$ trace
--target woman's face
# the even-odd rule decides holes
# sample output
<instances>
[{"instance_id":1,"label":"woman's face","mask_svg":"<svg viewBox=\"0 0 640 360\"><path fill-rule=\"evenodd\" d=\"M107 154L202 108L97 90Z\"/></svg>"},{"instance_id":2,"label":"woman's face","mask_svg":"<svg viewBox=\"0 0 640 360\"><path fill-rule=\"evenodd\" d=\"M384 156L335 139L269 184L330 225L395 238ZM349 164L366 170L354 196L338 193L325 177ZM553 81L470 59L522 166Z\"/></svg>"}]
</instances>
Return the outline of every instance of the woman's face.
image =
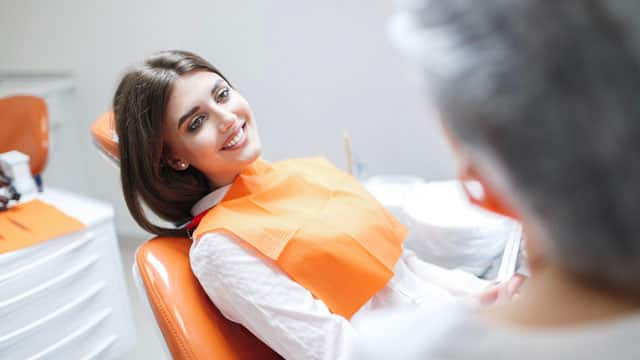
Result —
<instances>
[{"instance_id":1,"label":"woman's face","mask_svg":"<svg viewBox=\"0 0 640 360\"><path fill-rule=\"evenodd\" d=\"M214 188L231 183L236 176L260 155L261 147L257 129L250 107L246 100L237 92L219 75L209 71L193 71L182 75L174 82L168 103L163 129L164 142L169 148L167 163L177 171L186 170L189 166L193 166L205 174Z\"/></svg>"}]
</instances>

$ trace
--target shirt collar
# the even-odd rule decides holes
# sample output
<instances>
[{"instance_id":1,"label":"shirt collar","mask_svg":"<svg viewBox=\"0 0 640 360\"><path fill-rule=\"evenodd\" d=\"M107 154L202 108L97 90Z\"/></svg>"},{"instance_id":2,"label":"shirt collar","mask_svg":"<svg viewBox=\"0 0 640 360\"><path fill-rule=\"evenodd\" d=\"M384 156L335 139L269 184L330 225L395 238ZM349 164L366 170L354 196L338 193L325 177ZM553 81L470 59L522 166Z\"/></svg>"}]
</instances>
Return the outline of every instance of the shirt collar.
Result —
<instances>
[{"instance_id":1,"label":"shirt collar","mask_svg":"<svg viewBox=\"0 0 640 360\"><path fill-rule=\"evenodd\" d=\"M206 195L202 198L191 208L190 212L194 217L220 203L232 185L230 183L229 185L223 186L217 189Z\"/></svg>"}]
</instances>

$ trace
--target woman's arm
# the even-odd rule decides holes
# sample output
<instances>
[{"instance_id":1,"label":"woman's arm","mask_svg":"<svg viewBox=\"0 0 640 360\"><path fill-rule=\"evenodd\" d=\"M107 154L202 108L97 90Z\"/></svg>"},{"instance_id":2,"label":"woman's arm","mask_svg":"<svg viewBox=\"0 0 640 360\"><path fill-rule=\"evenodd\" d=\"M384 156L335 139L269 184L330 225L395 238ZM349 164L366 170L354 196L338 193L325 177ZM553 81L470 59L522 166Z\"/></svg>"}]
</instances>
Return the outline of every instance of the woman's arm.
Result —
<instances>
[{"instance_id":1,"label":"woman's arm","mask_svg":"<svg viewBox=\"0 0 640 360\"><path fill-rule=\"evenodd\" d=\"M190 258L192 270L208 295L225 317L244 326L274 350L287 359L343 359L350 350L354 335L352 326L345 318L331 313L322 301L314 298L310 292L284 274L270 259L265 258L249 246L224 234L210 233L203 236L191 251Z\"/></svg>"}]
</instances>

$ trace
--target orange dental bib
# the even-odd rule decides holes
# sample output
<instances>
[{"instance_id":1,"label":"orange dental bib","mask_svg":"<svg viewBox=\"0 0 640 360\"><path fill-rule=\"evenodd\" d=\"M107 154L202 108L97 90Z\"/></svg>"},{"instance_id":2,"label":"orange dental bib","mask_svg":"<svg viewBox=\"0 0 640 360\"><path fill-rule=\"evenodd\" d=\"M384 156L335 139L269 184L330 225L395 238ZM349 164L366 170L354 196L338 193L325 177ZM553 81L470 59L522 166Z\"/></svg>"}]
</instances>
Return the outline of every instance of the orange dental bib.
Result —
<instances>
[{"instance_id":1,"label":"orange dental bib","mask_svg":"<svg viewBox=\"0 0 640 360\"><path fill-rule=\"evenodd\" d=\"M287 275L307 289L315 296L324 301L332 312L349 318L390 280L393 275L393 267L400 256L407 231L356 179L338 169L323 159L312 158L308 159L296 159L270 164L260 159L255 162L238 176L223 200L203 217L195 232L196 239L208 232L223 232L248 243L261 253L274 261Z\"/></svg>"}]
</instances>

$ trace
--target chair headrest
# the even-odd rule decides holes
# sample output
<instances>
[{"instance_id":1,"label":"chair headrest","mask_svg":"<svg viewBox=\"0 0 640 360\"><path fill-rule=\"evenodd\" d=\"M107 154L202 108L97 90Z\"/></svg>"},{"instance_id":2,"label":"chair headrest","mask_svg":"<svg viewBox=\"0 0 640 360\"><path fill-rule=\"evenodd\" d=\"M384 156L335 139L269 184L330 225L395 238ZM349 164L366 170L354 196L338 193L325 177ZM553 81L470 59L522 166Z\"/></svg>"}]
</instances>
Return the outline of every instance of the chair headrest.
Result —
<instances>
[{"instance_id":1,"label":"chair headrest","mask_svg":"<svg viewBox=\"0 0 640 360\"><path fill-rule=\"evenodd\" d=\"M119 166L120 160L118 145L118 137L115 128L115 121L113 112L109 111L99 116L93 123L91 127L91 132L94 144L107 159L116 166Z\"/></svg>"},{"instance_id":2,"label":"chair headrest","mask_svg":"<svg viewBox=\"0 0 640 360\"><path fill-rule=\"evenodd\" d=\"M19 95L0 99L0 153L17 150L28 155L30 164L31 174L36 175L42 173L45 167L47 161L49 149L49 132L48 127L49 117L46 103L42 98L31 96Z\"/></svg>"}]
</instances>

